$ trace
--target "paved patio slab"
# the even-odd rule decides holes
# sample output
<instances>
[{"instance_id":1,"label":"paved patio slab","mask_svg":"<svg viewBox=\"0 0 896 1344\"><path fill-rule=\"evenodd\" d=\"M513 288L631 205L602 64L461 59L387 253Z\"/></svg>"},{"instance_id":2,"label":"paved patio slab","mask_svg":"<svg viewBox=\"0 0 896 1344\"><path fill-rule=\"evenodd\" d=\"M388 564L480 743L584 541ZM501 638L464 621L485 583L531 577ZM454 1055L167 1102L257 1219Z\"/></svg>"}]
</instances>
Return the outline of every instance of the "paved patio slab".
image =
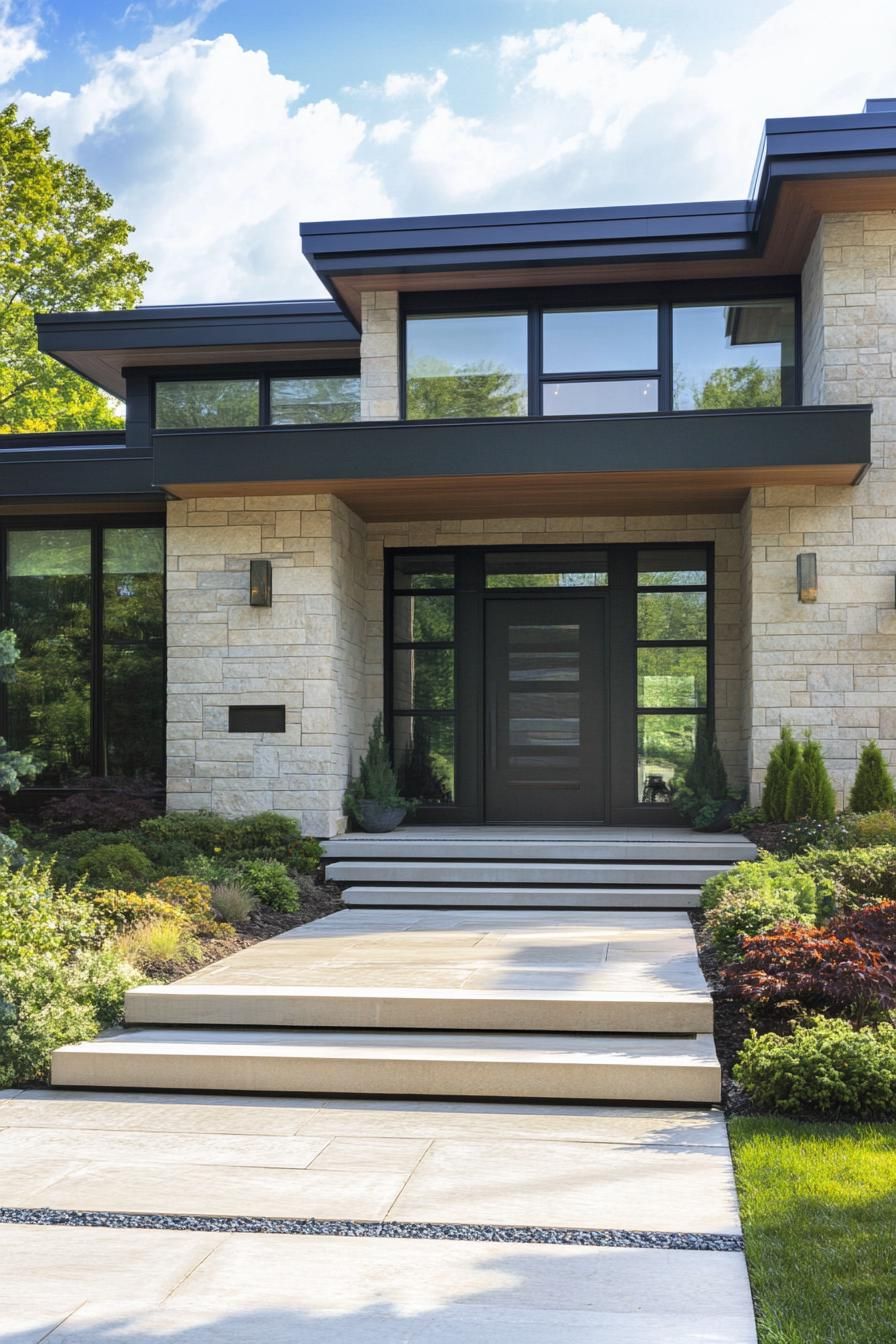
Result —
<instances>
[{"instance_id":1,"label":"paved patio slab","mask_svg":"<svg viewBox=\"0 0 896 1344\"><path fill-rule=\"evenodd\" d=\"M241 1344L254 1339L276 1344L480 1344L512 1338L522 1344L754 1344L755 1339L743 1258L726 1253L377 1240L36 1227L0 1227L0 1255L6 1287L0 1279L0 1339L17 1344L89 1344L162 1340L196 1344Z\"/></svg>"}]
</instances>

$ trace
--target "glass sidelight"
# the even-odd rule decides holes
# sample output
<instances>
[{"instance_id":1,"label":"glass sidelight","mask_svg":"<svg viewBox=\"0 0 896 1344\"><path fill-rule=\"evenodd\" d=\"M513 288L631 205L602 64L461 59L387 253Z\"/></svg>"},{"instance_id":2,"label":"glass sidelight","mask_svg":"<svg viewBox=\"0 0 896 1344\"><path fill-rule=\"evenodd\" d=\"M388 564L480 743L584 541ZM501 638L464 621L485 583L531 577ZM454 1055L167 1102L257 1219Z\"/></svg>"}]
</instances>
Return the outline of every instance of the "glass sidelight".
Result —
<instances>
[{"instance_id":1,"label":"glass sidelight","mask_svg":"<svg viewBox=\"0 0 896 1344\"><path fill-rule=\"evenodd\" d=\"M453 556L400 554L394 558L392 569L391 620L391 688L393 757L402 794L426 806L451 804L455 797L455 570Z\"/></svg>"}]
</instances>

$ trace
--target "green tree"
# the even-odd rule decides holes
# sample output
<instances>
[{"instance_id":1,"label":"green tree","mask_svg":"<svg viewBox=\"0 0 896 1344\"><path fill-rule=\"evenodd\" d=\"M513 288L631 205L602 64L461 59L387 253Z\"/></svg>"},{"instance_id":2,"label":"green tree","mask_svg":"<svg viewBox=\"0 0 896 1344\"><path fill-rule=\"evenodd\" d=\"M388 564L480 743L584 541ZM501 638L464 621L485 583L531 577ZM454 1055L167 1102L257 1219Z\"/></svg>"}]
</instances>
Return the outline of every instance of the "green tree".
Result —
<instances>
[{"instance_id":1,"label":"green tree","mask_svg":"<svg viewBox=\"0 0 896 1344\"><path fill-rule=\"evenodd\" d=\"M120 418L104 394L79 376L38 351L33 318L36 312L133 307L138 301L150 266L127 247L131 225L110 215L113 199L93 182L83 169L51 154L49 132L29 118L20 121L14 104L0 110L0 433L111 427L120 424Z\"/></svg>"},{"instance_id":2,"label":"green tree","mask_svg":"<svg viewBox=\"0 0 896 1344\"><path fill-rule=\"evenodd\" d=\"M856 776L849 798L849 810L856 813L872 813L892 808L896 802L896 789L888 770L882 753L877 743L871 740L865 746L862 752Z\"/></svg>"},{"instance_id":3,"label":"green tree","mask_svg":"<svg viewBox=\"0 0 896 1344\"><path fill-rule=\"evenodd\" d=\"M30 753L8 749L5 739L0 736L0 792L15 793L21 786L21 782L34 779L39 769ZM9 682L13 678L19 655L15 635L11 630L2 630L0 634L0 682Z\"/></svg>"},{"instance_id":4,"label":"green tree","mask_svg":"<svg viewBox=\"0 0 896 1344\"><path fill-rule=\"evenodd\" d=\"M798 763L791 773L787 789L785 820L790 821L806 818L823 821L833 819L836 809L835 793L827 771L819 744L807 733L800 755Z\"/></svg>"},{"instance_id":5,"label":"green tree","mask_svg":"<svg viewBox=\"0 0 896 1344\"><path fill-rule=\"evenodd\" d=\"M765 819L770 822L783 822L786 818L788 790L790 779L801 759L801 748L795 740L789 727L785 726L781 730L780 738L769 758L761 801L761 806Z\"/></svg>"},{"instance_id":6,"label":"green tree","mask_svg":"<svg viewBox=\"0 0 896 1344\"><path fill-rule=\"evenodd\" d=\"M701 388L693 387L694 406L698 409L715 409L773 407L781 405L781 378L779 370L764 368L754 359L743 366L722 367L715 370Z\"/></svg>"},{"instance_id":7,"label":"green tree","mask_svg":"<svg viewBox=\"0 0 896 1344\"><path fill-rule=\"evenodd\" d=\"M516 373L485 362L458 369L444 361L432 358L417 360L409 371L407 382L407 419L482 418L523 416L527 411L526 393Z\"/></svg>"}]
</instances>

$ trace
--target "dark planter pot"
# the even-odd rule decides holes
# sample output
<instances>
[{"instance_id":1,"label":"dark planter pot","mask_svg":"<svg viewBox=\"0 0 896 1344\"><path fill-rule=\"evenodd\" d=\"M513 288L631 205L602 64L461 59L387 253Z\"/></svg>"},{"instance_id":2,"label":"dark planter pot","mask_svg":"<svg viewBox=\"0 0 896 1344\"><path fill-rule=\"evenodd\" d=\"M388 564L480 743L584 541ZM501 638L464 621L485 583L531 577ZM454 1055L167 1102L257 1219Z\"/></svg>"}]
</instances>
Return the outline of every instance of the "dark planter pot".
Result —
<instances>
[{"instance_id":1,"label":"dark planter pot","mask_svg":"<svg viewBox=\"0 0 896 1344\"><path fill-rule=\"evenodd\" d=\"M721 802L713 820L710 824L704 826L700 829L710 833L718 833L730 831L730 818L743 807L743 803L735 799L727 799Z\"/></svg>"},{"instance_id":2,"label":"dark planter pot","mask_svg":"<svg viewBox=\"0 0 896 1344\"><path fill-rule=\"evenodd\" d=\"M366 799L357 801L357 807L361 828L367 833L383 833L393 831L404 819L407 812L406 807L385 804Z\"/></svg>"}]
</instances>

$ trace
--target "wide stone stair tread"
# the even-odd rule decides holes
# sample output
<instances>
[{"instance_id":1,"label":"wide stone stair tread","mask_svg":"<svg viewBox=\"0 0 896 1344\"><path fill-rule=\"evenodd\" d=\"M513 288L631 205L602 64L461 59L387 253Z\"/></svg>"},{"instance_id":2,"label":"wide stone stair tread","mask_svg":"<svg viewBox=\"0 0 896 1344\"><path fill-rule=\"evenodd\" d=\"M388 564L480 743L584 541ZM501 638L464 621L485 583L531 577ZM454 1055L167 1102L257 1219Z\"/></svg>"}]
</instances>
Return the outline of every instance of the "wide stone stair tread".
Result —
<instances>
[{"instance_id":1,"label":"wide stone stair tread","mask_svg":"<svg viewBox=\"0 0 896 1344\"><path fill-rule=\"evenodd\" d=\"M623 988L578 991L525 988L472 988L378 987L207 983L184 981L165 986L145 986L127 992L126 1017L128 1024L217 1026L347 1028L381 1030L417 1029L472 1031L683 1033L712 1032L713 1012L710 994L668 984L654 991Z\"/></svg>"},{"instance_id":2,"label":"wide stone stair tread","mask_svg":"<svg viewBox=\"0 0 896 1344\"><path fill-rule=\"evenodd\" d=\"M756 847L743 838L709 838L654 841L547 838L532 839L442 838L418 839L407 835L367 836L355 834L326 841L323 846L327 862L345 859L405 859L450 861L475 860L629 862L669 863L686 862L726 864L756 857Z\"/></svg>"},{"instance_id":3,"label":"wide stone stair tread","mask_svg":"<svg viewBox=\"0 0 896 1344\"><path fill-rule=\"evenodd\" d=\"M679 910L697 908L700 903L700 886L562 887L542 885L528 887L471 885L384 885L350 885L343 892L343 900L348 907L377 906L381 907L497 909L510 908L548 910Z\"/></svg>"},{"instance_id":4,"label":"wide stone stair tread","mask_svg":"<svg viewBox=\"0 0 896 1344\"><path fill-rule=\"evenodd\" d=\"M479 861L442 859L436 861L360 859L356 860L338 860L327 864L327 878L338 883L394 884L398 883L479 885L483 883L524 886L598 885L677 886L698 886L730 865L725 862L652 865L640 862L603 863L546 861L542 862Z\"/></svg>"},{"instance_id":5,"label":"wide stone stair tread","mask_svg":"<svg viewBox=\"0 0 896 1344\"><path fill-rule=\"evenodd\" d=\"M81 1044L62 1047L53 1055L52 1082L60 1086L334 1094L475 1096L556 1099L711 1103L719 1101L720 1073L711 1035L651 1036L584 1034L260 1030L160 1028L127 1028Z\"/></svg>"}]
</instances>

